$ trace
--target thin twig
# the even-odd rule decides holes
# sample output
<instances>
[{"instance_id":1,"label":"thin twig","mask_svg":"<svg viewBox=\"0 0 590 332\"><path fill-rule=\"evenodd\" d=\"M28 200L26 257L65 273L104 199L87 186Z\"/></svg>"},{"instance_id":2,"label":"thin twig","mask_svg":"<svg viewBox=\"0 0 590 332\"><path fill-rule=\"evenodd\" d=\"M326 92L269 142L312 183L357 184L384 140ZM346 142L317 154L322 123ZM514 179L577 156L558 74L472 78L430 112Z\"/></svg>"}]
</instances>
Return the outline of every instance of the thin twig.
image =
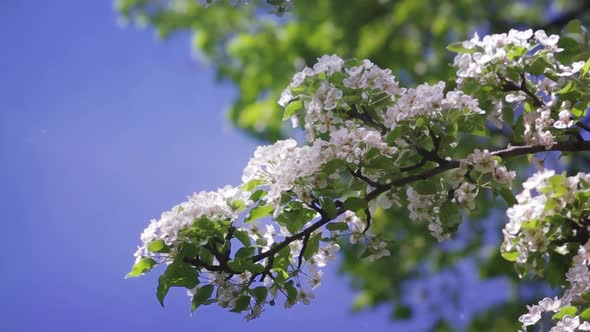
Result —
<instances>
[{"instance_id":1,"label":"thin twig","mask_svg":"<svg viewBox=\"0 0 590 332\"><path fill-rule=\"evenodd\" d=\"M590 151L590 141L583 141L581 142L567 142L557 143L548 146L542 145L535 145L513 146L503 149L491 152L491 155L500 157L504 159L541 152L551 151L574 152ZM368 202L376 198L383 193L393 188L403 186L420 180L424 180L449 170L460 167L461 160L450 160L445 163L433 168L420 173L405 177L400 178L385 185L380 185L366 195L364 199ZM293 242L309 236L315 231L342 214L347 210L340 204L337 204L338 207L336 215L332 218L324 216L307 228L297 233L287 237L281 242L276 244L266 251L251 257L251 262L257 262L269 257L269 264L266 266L272 266L272 258L281 250ZM185 261L197 266L201 266L211 271L224 271L230 273L236 273L227 266L204 264L196 258L191 258L185 257Z\"/></svg>"}]
</instances>

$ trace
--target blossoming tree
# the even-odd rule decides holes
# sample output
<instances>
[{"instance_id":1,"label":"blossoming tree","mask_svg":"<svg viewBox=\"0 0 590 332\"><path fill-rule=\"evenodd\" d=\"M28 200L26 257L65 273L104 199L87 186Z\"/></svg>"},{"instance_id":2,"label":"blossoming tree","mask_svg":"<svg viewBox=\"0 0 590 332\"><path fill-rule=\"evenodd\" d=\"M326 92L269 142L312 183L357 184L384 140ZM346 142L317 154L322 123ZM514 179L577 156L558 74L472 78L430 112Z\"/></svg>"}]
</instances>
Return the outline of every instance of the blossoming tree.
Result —
<instances>
[{"instance_id":1,"label":"blossoming tree","mask_svg":"<svg viewBox=\"0 0 590 332\"><path fill-rule=\"evenodd\" d=\"M158 265L166 266L158 281L157 296L161 304L171 287L186 287L192 300L192 308L214 304L254 319L270 306L290 307L299 303L309 304L322 280L322 268L332 261L344 241L364 247L357 260L374 261L391 254L386 244L396 241L396 235L381 231L372 216L388 209L407 209L406 217L424 230L424 236L445 242L455 234L464 217L477 210L477 200L503 200L508 206L501 256L514 265L517 276L551 276L551 283L565 287L560 297L541 299L518 318L524 330L545 320L553 320L553 331L590 331L590 176L582 172L569 177L544 167L521 184L509 162L549 151L566 154L590 152L590 141L586 140L590 128L583 121L590 98L590 37L577 22L569 24L563 35L548 35L542 30L511 31L452 44L448 48L455 52L456 80L403 88L389 69L383 69L369 60L343 59L335 55L322 56L314 65L297 72L277 103L285 108L283 117L305 133L305 140L286 139L257 149L244 169L241 183L211 192L198 192L152 221L143 234L129 278L142 275ZM465 155L459 147L475 145L474 149Z\"/></svg>"}]
</instances>

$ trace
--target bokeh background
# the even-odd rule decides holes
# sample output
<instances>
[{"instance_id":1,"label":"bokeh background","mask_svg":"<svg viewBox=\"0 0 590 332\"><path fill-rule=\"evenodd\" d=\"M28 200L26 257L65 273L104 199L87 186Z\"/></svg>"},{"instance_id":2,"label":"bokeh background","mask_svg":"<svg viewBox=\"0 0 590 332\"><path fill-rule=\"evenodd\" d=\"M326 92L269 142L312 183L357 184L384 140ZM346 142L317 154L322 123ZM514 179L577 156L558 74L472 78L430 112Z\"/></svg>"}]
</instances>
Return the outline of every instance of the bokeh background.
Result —
<instances>
[{"instance_id":1,"label":"bokeh background","mask_svg":"<svg viewBox=\"0 0 590 332\"><path fill-rule=\"evenodd\" d=\"M56 0L52 1L0 0L0 210L2 214L3 252L0 259L0 331L193 331L197 330L284 331L360 331L428 331L441 319L452 321L452 330L466 327L476 313L488 307L505 303L517 292L542 293L546 289L535 284L532 289L515 291L507 277L489 275L481 280L476 261L468 259L432 269L422 265L411 273L416 278L398 283L403 295L375 297L381 290L366 286L375 276L355 271L347 257L327 268L325 278L311 305L289 309L271 308L259 319L246 323L242 316L212 307L200 308L190 317L190 300L182 289L172 289L162 309L155 298L156 272L137 279L125 280L141 232L148 222L193 192L239 183L242 168L262 139L273 139L285 134L274 123L276 115L258 104L259 98L243 100L249 75L216 81L224 64L204 61L202 54L195 58L190 52L193 35L182 29L172 38L163 42L155 38L154 30L148 23L147 32L123 26L110 1ZM403 321L393 321L389 297L414 309L414 315ZM364 289L365 299L359 304L358 291L351 288L351 274L338 274L340 262L355 276L355 289ZM374 272L386 281L396 268L387 261ZM246 116L236 115L236 105L255 105ZM431 79L422 68L439 62L419 64L417 78ZM496 242L494 224L484 224L492 238L482 242ZM350 315L353 301L367 310ZM478 230L466 229L459 233L460 240ZM465 31L492 27L486 23L480 26L460 28ZM408 71L399 77L411 83L414 77ZM288 80L293 67L280 70ZM401 255L391 258L398 262L413 258ZM232 108L231 122L223 110ZM259 129L253 119L266 120ZM265 91L270 98L279 90ZM458 289L452 299L448 289ZM364 39L376 32L367 29ZM365 52L370 58L373 45ZM450 72L446 66L437 73ZM313 58L315 50L304 55Z\"/></svg>"},{"instance_id":2,"label":"bokeh background","mask_svg":"<svg viewBox=\"0 0 590 332\"><path fill-rule=\"evenodd\" d=\"M112 5L104 1L8 1L0 2L0 204L3 216L4 252L0 260L0 331L179 331L214 330L223 331L310 331L328 328L343 331L371 328L376 331L391 329L386 315L371 314L348 316L353 293L343 278L337 277L334 266L328 269L326 280L316 293L318 299L310 306L270 310L259 320L245 322L242 316L214 307L203 307L190 317L190 299L182 289L172 289L163 309L155 298L156 274L130 280L123 279L131 267L139 235L149 222L193 192L239 183L242 170L258 143L232 127L223 112L237 92L230 85L215 83L213 70L194 61L188 51L188 39L183 37L160 44L151 34L118 27Z\"/></svg>"}]
</instances>

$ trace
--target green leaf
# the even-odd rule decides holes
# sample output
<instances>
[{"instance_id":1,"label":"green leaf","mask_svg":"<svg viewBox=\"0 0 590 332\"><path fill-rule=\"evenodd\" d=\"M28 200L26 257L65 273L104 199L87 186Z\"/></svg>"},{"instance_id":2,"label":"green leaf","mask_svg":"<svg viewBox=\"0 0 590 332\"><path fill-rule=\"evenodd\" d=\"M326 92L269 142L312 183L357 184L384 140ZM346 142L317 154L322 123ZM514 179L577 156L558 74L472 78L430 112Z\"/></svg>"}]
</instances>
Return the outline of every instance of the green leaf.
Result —
<instances>
[{"instance_id":1,"label":"green leaf","mask_svg":"<svg viewBox=\"0 0 590 332\"><path fill-rule=\"evenodd\" d=\"M251 241L249 236L247 232L240 230L236 230L235 232L234 230L233 236L239 240L245 247L249 247L251 245Z\"/></svg>"},{"instance_id":2,"label":"green leaf","mask_svg":"<svg viewBox=\"0 0 590 332\"><path fill-rule=\"evenodd\" d=\"M590 321L590 308L588 308L584 310L580 315L581 318L587 321Z\"/></svg>"},{"instance_id":3,"label":"green leaf","mask_svg":"<svg viewBox=\"0 0 590 332\"><path fill-rule=\"evenodd\" d=\"M166 246L164 241L162 240L154 240L156 241L152 241L148 246L148 250L155 253L166 253L170 251L168 247Z\"/></svg>"},{"instance_id":4,"label":"green leaf","mask_svg":"<svg viewBox=\"0 0 590 332\"><path fill-rule=\"evenodd\" d=\"M430 195L435 193L439 191L436 185L433 185L432 181L418 181L414 183L413 182L412 187L421 195Z\"/></svg>"},{"instance_id":5,"label":"green leaf","mask_svg":"<svg viewBox=\"0 0 590 332\"><path fill-rule=\"evenodd\" d=\"M161 305L164 306L164 300L171 286L172 287L184 287L188 289L196 287L198 283L198 275L196 269L192 266L182 261L180 256L173 263L168 266L166 270L159 278L157 291L156 295Z\"/></svg>"},{"instance_id":6,"label":"green leaf","mask_svg":"<svg viewBox=\"0 0 590 332\"><path fill-rule=\"evenodd\" d=\"M580 20L575 19L575 20L570 21L565 27L563 30L565 32L575 34L581 34L584 32L584 28L583 28L581 23Z\"/></svg>"},{"instance_id":7,"label":"green leaf","mask_svg":"<svg viewBox=\"0 0 590 332\"><path fill-rule=\"evenodd\" d=\"M581 118L585 116L586 110L588 105L584 103L577 103L573 106L572 111L572 115L577 118Z\"/></svg>"},{"instance_id":8,"label":"green leaf","mask_svg":"<svg viewBox=\"0 0 590 332\"><path fill-rule=\"evenodd\" d=\"M242 295L236 300L236 304L232 310L230 311L233 312L241 312L249 308L251 297L247 295Z\"/></svg>"},{"instance_id":9,"label":"green leaf","mask_svg":"<svg viewBox=\"0 0 590 332\"><path fill-rule=\"evenodd\" d=\"M551 65L546 61L544 57L538 57L530 64L529 71L530 73L534 75L540 75L544 74L546 68L550 67Z\"/></svg>"},{"instance_id":10,"label":"green leaf","mask_svg":"<svg viewBox=\"0 0 590 332\"><path fill-rule=\"evenodd\" d=\"M243 247L238 250L235 255L235 259L246 259L252 257L255 251L255 248L253 247Z\"/></svg>"},{"instance_id":11,"label":"green leaf","mask_svg":"<svg viewBox=\"0 0 590 332\"><path fill-rule=\"evenodd\" d=\"M313 236L308 240L304 253L303 254L303 255L306 260L309 260L314 254L318 252L319 248L319 243L321 238L321 234L317 234Z\"/></svg>"},{"instance_id":12,"label":"green leaf","mask_svg":"<svg viewBox=\"0 0 590 332\"><path fill-rule=\"evenodd\" d=\"M527 48L523 46L517 46L510 48L507 54L508 58L512 60L513 59L520 57L527 51Z\"/></svg>"},{"instance_id":13,"label":"green leaf","mask_svg":"<svg viewBox=\"0 0 590 332\"><path fill-rule=\"evenodd\" d=\"M564 307L557 313L552 316L552 319L555 320L561 320L565 315L569 315L570 317L574 317L577 311L577 308L573 306L568 306Z\"/></svg>"},{"instance_id":14,"label":"green leaf","mask_svg":"<svg viewBox=\"0 0 590 332\"><path fill-rule=\"evenodd\" d=\"M250 294L255 298L258 303L265 301L268 293L268 291L267 287L263 286L260 286L250 290Z\"/></svg>"},{"instance_id":15,"label":"green leaf","mask_svg":"<svg viewBox=\"0 0 590 332\"><path fill-rule=\"evenodd\" d=\"M143 258L133 266L131 271L127 274L125 278L134 277L140 276L141 275L146 272L147 272L153 268L157 263L154 259L150 258Z\"/></svg>"},{"instance_id":16,"label":"green leaf","mask_svg":"<svg viewBox=\"0 0 590 332\"><path fill-rule=\"evenodd\" d=\"M515 262L516 261L519 254L517 251L511 251L509 252L502 252L501 256L508 261L513 262Z\"/></svg>"},{"instance_id":17,"label":"green leaf","mask_svg":"<svg viewBox=\"0 0 590 332\"><path fill-rule=\"evenodd\" d=\"M290 233L294 234L302 229L306 222L310 221L317 213L316 211L304 207L302 203L298 202L293 202L275 219L279 224L285 226Z\"/></svg>"},{"instance_id":18,"label":"green leaf","mask_svg":"<svg viewBox=\"0 0 590 332\"><path fill-rule=\"evenodd\" d=\"M249 212L244 221L246 223L268 216L274 211L274 209L272 205L268 204L269 205L262 205L252 208Z\"/></svg>"},{"instance_id":19,"label":"green leaf","mask_svg":"<svg viewBox=\"0 0 590 332\"><path fill-rule=\"evenodd\" d=\"M215 302L209 300L214 290L214 285L210 284L204 286L197 289L195 294L193 297L191 310L194 312L200 305L209 304Z\"/></svg>"},{"instance_id":20,"label":"green leaf","mask_svg":"<svg viewBox=\"0 0 590 332\"><path fill-rule=\"evenodd\" d=\"M289 274L285 269L281 268L274 268L271 270L277 273L277 274L274 279L275 283L279 283L283 282L289 278Z\"/></svg>"},{"instance_id":21,"label":"green leaf","mask_svg":"<svg viewBox=\"0 0 590 332\"><path fill-rule=\"evenodd\" d=\"M254 274L258 274L263 272L265 270L265 266L262 266L264 265L258 263L254 263L250 261L246 261L245 264L244 264L247 270Z\"/></svg>"},{"instance_id":22,"label":"green leaf","mask_svg":"<svg viewBox=\"0 0 590 332\"><path fill-rule=\"evenodd\" d=\"M290 102L285 109L285 111L283 115L282 120L287 120L291 118L296 112L303 108L303 102L299 99Z\"/></svg>"},{"instance_id":23,"label":"green leaf","mask_svg":"<svg viewBox=\"0 0 590 332\"><path fill-rule=\"evenodd\" d=\"M171 286L171 284L168 277L167 277L163 274L159 277L158 282L157 292L156 295L158 300L162 307L164 307L164 300Z\"/></svg>"},{"instance_id":24,"label":"green leaf","mask_svg":"<svg viewBox=\"0 0 590 332\"><path fill-rule=\"evenodd\" d=\"M468 49L463 46L463 42L455 42L453 43L452 43L447 46L447 50L457 53L473 53L477 50L473 49Z\"/></svg>"},{"instance_id":25,"label":"green leaf","mask_svg":"<svg viewBox=\"0 0 590 332\"><path fill-rule=\"evenodd\" d=\"M330 219L334 219L337 215L337 208L333 200L328 198L326 198L322 200L321 208L326 212L326 213Z\"/></svg>"},{"instance_id":26,"label":"green leaf","mask_svg":"<svg viewBox=\"0 0 590 332\"><path fill-rule=\"evenodd\" d=\"M565 87L556 92L556 94L565 94L570 92L574 90L575 90L575 86L573 82L574 81L570 81Z\"/></svg>"},{"instance_id":27,"label":"green leaf","mask_svg":"<svg viewBox=\"0 0 590 332\"><path fill-rule=\"evenodd\" d=\"M343 205L346 210L349 210L354 212L356 211L363 210L367 209L368 205L368 203L364 198L356 197L349 197L344 201Z\"/></svg>"},{"instance_id":28,"label":"green leaf","mask_svg":"<svg viewBox=\"0 0 590 332\"><path fill-rule=\"evenodd\" d=\"M581 76L583 76L587 74L590 69L590 57L586 62L584 66L581 70Z\"/></svg>"},{"instance_id":29,"label":"green leaf","mask_svg":"<svg viewBox=\"0 0 590 332\"><path fill-rule=\"evenodd\" d=\"M258 202L261 198L265 197L267 193L265 190L260 189L256 191L250 196L250 200L255 201L253 202Z\"/></svg>"},{"instance_id":30,"label":"green leaf","mask_svg":"<svg viewBox=\"0 0 590 332\"><path fill-rule=\"evenodd\" d=\"M507 187L500 187L498 190L499 195L502 197L507 204L508 206L512 206L518 203L514 195L511 190Z\"/></svg>"},{"instance_id":31,"label":"green leaf","mask_svg":"<svg viewBox=\"0 0 590 332\"><path fill-rule=\"evenodd\" d=\"M349 229L348 224L347 224L344 222L333 222L326 225L326 229L330 230L331 231L345 231Z\"/></svg>"},{"instance_id":32,"label":"green leaf","mask_svg":"<svg viewBox=\"0 0 590 332\"><path fill-rule=\"evenodd\" d=\"M250 191L258 186L263 183L263 181L259 179L253 179L246 183L243 188L244 191Z\"/></svg>"},{"instance_id":33,"label":"green leaf","mask_svg":"<svg viewBox=\"0 0 590 332\"><path fill-rule=\"evenodd\" d=\"M284 284L284 288L287 294L287 297L288 301L295 301L297 297L298 292L296 288L293 285L291 281L288 282Z\"/></svg>"},{"instance_id":34,"label":"green leaf","mask_svg":"<svg viewBox=\"0 0 590 332\"><path fill-rule=\"evenodd\" d=\"M555 252L550 254L549 260L545 270L545 279L552 287L556 287L562 285L565 281L565 275L570 267L571 261L572 253L569 254L570 259L564 258L565 257Z\"/></svg>"},{"instance_id":35,"label":"green leaf","mask_svg":"<svg viewBox=\"0 0 590 332\"><path fill-rule=\"evenodd\" d=\"M371 247L366 247L361 253L358 257L360 259L364 259L375 253L375 249Z\"/></svg>"},{"instance_id":36,"label":"green leaf","mask_svg":"<svg viewBox=\"0 0 590 332\"><path fill-rule=\"evenodd\" d=\"M233 271L238 272L236 273L241 273L246 269L243 267L244 263L242 260L237 261L233 260L231 260L227 262L228 267Z\"/></svg>"}]
</instances>

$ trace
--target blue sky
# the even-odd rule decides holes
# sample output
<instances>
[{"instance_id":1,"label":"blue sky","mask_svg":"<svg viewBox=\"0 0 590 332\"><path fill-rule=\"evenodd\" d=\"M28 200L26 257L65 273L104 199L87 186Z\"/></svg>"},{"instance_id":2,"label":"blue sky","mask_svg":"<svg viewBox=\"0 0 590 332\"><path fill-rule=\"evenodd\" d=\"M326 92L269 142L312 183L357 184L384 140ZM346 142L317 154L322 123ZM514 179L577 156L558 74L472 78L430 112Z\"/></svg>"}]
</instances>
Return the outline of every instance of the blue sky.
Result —
<instances>
[{"instance_id":1,"label":"blue sky","mask_svg":"<svg viewBox=\"0 0 590 332\"><path fill-rule=\"evenodd\" d=\"M229 85L214 83L212 69L191 60L187 35L168 42L157 42L152 33L117 27L110 1L55 0L51 1L0 0L0 203L3 219L3 253L0 259L0 331L191 331L207 329L251 331L314 331L329 328L342 331L369 329L373 331L407 330L405 325L390 325L387 308L352 316L348 314L354 294L349 288L347 279L336 275L335 267L328 269L326 278L311 306L298 306L293 309L271 308L261 319L247 323L240 316L215 307L200 308L191 319L189 299L181 289L173 289L167 299L167 308L160 308L155 296L157 273L133 280L122 279L130 268L140 233L149 221L193 192L239 183L242 168L256 147L256 143L230 126L222 112L230 104L234 91Z\"/></svg>"}]
</instances>

